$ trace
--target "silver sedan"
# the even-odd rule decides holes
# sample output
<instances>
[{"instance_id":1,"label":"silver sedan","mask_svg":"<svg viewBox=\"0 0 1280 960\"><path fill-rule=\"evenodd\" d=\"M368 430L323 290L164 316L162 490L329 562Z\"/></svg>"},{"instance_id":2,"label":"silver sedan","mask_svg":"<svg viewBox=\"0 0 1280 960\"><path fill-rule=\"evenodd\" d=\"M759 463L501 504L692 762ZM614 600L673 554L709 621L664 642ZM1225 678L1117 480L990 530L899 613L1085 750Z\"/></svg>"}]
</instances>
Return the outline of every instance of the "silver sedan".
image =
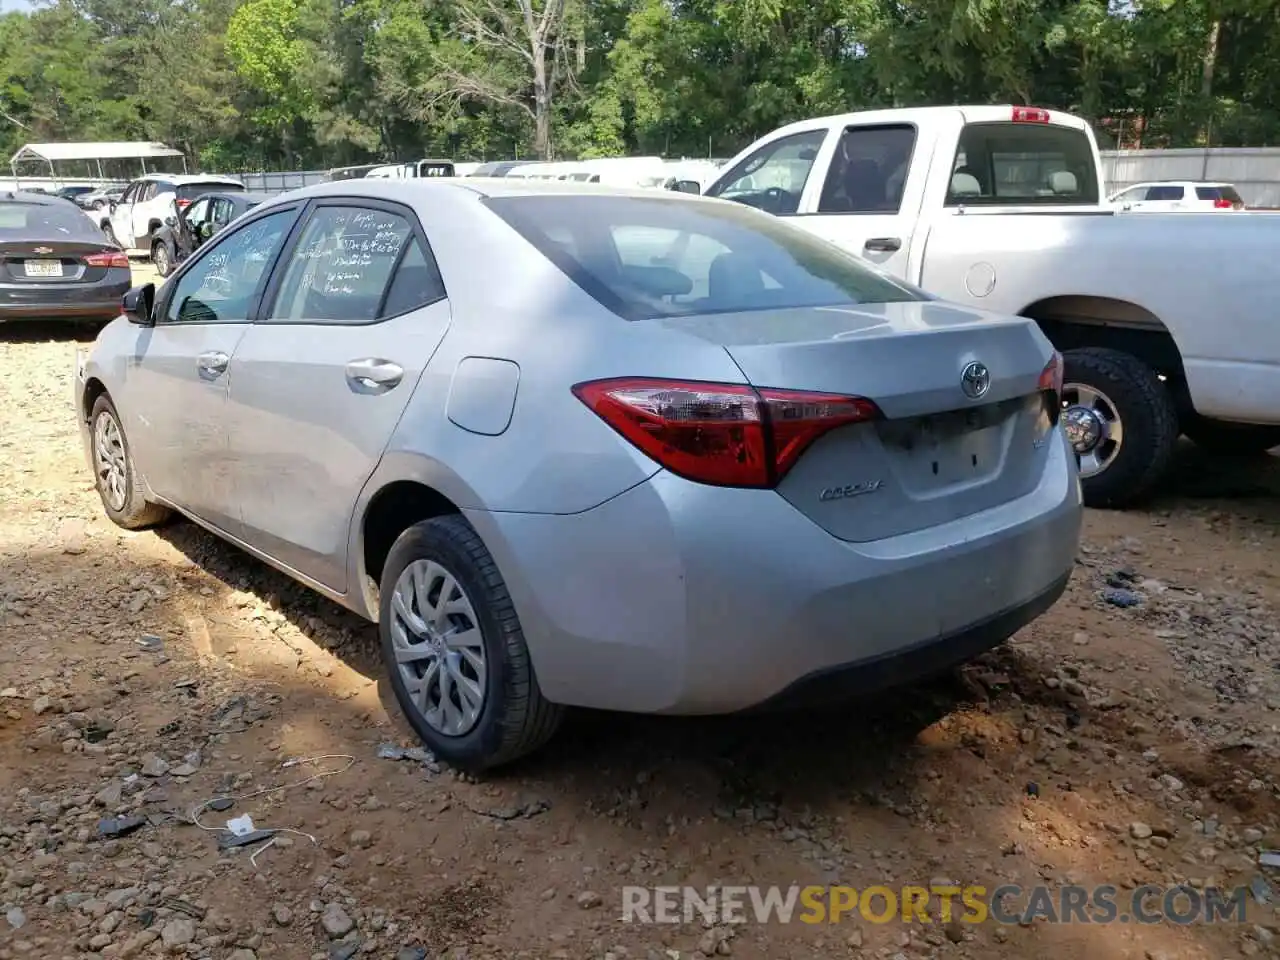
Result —
<instances>
[{"instance_id":1,"label":"silver sedan","mask_svg":"<svg viewBox=\"0 0 1280 960\"><path fill-rule=\"evenodd\" d=\"M508 762L547 741L567 706L700 715L850 696L947 667L999 643L1054 604L1071 574L1082 519L1077 468L1059 425L1061 360L1033 323L943 303L779 219L730 202L651 191L477 178L431 181L344 181L287 193L227 226L160 288L137 287L78 368L78 412L106 514L123 528L144 528L177 512L377 623L390 682L411 725L440 757L466 768Z\"/></svg>"}]
</instances>

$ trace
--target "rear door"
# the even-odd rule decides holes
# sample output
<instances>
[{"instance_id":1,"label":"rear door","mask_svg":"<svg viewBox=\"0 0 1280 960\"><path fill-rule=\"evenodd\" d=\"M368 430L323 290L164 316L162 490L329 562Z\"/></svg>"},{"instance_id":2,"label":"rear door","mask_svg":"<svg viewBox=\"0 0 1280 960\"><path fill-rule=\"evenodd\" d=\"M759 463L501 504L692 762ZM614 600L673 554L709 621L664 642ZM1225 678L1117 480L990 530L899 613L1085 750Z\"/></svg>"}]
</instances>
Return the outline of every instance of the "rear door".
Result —
<instances>
[{"instance_id":1,"label":"rear door","mask_svg":"<svg viewBox=\"0 0 1280 960\"><path fill-rule=\"evenodd\" d=\"M328 198L313 205L293 247L277 270L259 316L237 349L233 362L229 414L231 452L244 539L258 549L332 590L345 591L348 536L355 500L377 464L425 366L443 338L449 322L449 303L427 237L411 207L361 198Z\"/></svg>"}]
</instances>

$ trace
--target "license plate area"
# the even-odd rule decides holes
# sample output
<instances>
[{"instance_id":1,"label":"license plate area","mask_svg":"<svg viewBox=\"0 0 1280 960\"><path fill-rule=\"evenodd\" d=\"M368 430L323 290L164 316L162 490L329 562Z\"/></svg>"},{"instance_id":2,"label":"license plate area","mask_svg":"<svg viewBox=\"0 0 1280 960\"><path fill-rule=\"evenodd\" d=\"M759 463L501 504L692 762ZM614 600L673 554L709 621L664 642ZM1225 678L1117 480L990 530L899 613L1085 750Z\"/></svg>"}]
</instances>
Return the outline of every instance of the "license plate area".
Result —
<instances>
[{"instance_id":1,"label":"license plate area","mask_svg":"<svg viewBox=\"0 0 1280 960\"><path fill-rule=\"evenodd\" d=\"M63 277L63 263L59 260L26 260L23 265L25 277L45 279Z\"/></svg>"},{"instance_id":2,"label":"license plate area","mask_svg":"<svg viewBox=\"0 0 1280 960\"><path fill-rule=\"evenodd\" d=\"M899 479L910 490L927 490L984 480L999 474L1006 444L1007 429L1024 408L1023 400L1019 398L998 403L899 420L883 421L876 425L880 439Z\"/></svg>"}]
</instances>

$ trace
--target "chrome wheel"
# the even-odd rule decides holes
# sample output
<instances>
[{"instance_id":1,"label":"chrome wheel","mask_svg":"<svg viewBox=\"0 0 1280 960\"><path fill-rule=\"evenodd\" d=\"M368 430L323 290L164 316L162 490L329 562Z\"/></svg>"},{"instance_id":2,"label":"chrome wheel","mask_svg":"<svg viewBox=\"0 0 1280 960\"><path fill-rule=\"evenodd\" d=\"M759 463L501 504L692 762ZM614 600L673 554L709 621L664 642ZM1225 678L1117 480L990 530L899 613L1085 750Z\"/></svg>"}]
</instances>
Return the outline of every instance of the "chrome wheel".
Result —
<instances>
[{"instance_id":1,"label":"chrome wheel","mask_svg":"<svg viewBox=\"0 0 1280 960\"><path fill-rule=\"evenodd\" d=\"M1088 478L1102 473L1115 461L1123 444L1123 427L1117 407L1106 394L1094 387L1077 383L1065 383L1063 389L1063 405L1062 426L1079 459L1081 478Z\"/></svg>"},{"instance_id":2,"label":"chrome wheel","mask_svg":"<svg viewBox=\"0 0 1280 960\"><path fill-rule=\"evenodd\" d=\"M93 449L98 487L108 507L117 512L124 510L127 496L127 470L125 450L120 428L114 417L103 411L95 420Z\"/></svg>"},{"instance_id":3,"label":"chrome wheel","mask_svg":"<svg viewBox=\"0 0 1280 960\"><path fill-rule=\"evenodd\" d=\"M447 736L464 736L476 726L485 703L487 670L484 643L472 603L454 576L436 561L416 560L407 566L395 583L391 605L391 632L397 668L414 707L431 728Z\"/></svg>"},{"instance_id":4,"label":"chrome wheel","mask_svg":"<svg viewBox=\"0 0 1280 960\"><path fill-rule=\"evenodd\" d=\"M153 263L158 273L162 276L167 276L169 272L169 256L167 248L164 244L160 244L155 247L153 255Z\"/></svg>"}]
</instances>

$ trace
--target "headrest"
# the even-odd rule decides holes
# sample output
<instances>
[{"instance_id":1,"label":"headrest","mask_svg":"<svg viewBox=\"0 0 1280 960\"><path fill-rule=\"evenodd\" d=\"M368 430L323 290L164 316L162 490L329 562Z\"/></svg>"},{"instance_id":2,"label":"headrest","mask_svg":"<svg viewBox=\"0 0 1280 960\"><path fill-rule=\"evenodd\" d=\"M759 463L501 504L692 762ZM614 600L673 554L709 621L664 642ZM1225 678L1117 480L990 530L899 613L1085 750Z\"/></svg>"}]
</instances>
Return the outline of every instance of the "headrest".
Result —
<instances>
[{"instance_id":1,"label":"headrest","mask_svg":"<svg viewBox=\"0 0 1280 960\"><path fill-rule=\"evenodd\" d=\"M1076 176L1068 171L1055 171L1049 178L1049 188L1055 194L1076 194L1079 188Z\"/></svg>"},{"instance_id":2,"label":"headrest","mask_svg":"<svg viewBox=\"0 0 1280 960\"><path fill-rule=\"evenodd\" d=\"M951 196L956 197L977 197L981 195L981 187L979 181L972 174L962 173L954 173L951 182Z\"/></svg>"}]
</instances>

